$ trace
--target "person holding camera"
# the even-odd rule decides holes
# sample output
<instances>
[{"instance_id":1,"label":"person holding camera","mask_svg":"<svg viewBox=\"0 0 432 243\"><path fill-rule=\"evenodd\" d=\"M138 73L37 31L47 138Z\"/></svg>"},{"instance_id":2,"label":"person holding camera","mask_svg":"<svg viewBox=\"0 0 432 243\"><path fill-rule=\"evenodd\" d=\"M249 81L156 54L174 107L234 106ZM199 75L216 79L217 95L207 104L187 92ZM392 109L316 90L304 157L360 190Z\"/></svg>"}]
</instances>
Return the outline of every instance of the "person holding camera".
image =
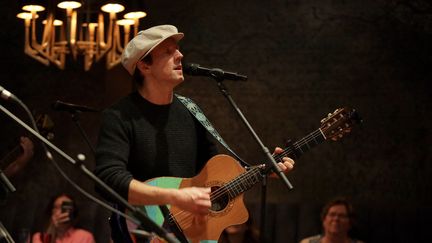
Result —
<instances>
[{"instance_id":1,"label":"person holding camera","mask_svg":"<svg viewBox=\"0 0 432 243\"><path fill-rule=\"evenodd\" d=\"M75 228L75 224L77 220L78 209L72 197L66 194L62 194L55 197L49 205L49 210L50 219L45 231L43 232L38 232L33 235L32 240L33 243L94 243L95 241L93 235L89 232L83 229Z\"/></svg>"}]
</instances>

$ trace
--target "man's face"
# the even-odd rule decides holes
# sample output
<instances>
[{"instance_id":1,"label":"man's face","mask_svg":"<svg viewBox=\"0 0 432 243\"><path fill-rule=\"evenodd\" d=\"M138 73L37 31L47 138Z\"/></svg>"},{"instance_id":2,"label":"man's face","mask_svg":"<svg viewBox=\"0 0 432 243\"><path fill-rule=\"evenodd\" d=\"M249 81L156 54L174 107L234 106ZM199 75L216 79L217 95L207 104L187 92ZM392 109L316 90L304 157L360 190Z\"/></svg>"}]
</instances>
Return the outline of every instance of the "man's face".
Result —
<instances>
[{"instance_id":1,"label":"man's face","mask_svg":"<svg viewBox=\"0 0 432 243\"><path fill-rule=\"evenodd\" d=\"M349 230L351 226L350 221L350 219L346 208L345 205L335 205L331 207L330 207L323 221L323 225L325 233L335 234L339 234L343 233L344 234L348 233Z\"/></svg>"},{"instance_id":2,"label":"man's face","mask_svg":"<svg viewBox=\"0 0 432 243\"><path fill-rule=\"evenodd\" d=\"M179 47L176 41L172 38L168 38L157 46L151 53L152 59L152 63L149 67L149 72L150 78L154 78L158 82L164 82L164 84L174 87L180 83L184 80L181 61L183 57L182 53L179 51ZM149 78L146 76L146 80Z\"/></svg>"}]
</instances>

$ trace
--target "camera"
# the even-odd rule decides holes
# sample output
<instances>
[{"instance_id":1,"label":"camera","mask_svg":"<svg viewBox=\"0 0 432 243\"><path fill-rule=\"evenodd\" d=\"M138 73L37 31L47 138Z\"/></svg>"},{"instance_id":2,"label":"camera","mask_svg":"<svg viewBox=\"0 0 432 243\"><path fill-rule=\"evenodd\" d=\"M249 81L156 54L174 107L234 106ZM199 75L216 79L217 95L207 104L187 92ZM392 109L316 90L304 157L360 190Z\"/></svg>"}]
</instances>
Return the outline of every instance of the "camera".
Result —
<instances>
[{"instance_id":1,"label":"camera","mask_svg":"<svg viewBox=\"0 0 432 243\"><path fill-rule=\"evenodd\" d=\"M69 213L69 217L72 221L73 217L74 205L72 201L63 201L61 205L61 212L63 213L67 212Z\"/></svg>"}]
</instances>

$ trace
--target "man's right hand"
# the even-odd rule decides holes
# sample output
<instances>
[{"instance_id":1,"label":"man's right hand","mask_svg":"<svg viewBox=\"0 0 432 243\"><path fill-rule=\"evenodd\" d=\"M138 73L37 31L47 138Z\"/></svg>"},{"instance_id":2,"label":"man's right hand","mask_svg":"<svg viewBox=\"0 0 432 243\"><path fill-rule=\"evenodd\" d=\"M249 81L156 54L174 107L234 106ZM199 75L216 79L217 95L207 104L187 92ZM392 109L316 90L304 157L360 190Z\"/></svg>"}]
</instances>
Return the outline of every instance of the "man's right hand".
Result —
<instances>
[{"instance_id":1,"label":"man's right hand","mask_svg":"<svg viewBox=\"0 0 432 243\"><path fill-rule=\"evenodd\" d=\"M188 211L194 215L199 219L203 219L209 213L209 209L211 206L210 196L211 188L197 187L187 187L179 189L169 188L163 188L146 184L137 180L133 179L130 184L128 198L129 202L134 205L161 205L168 204L173 205L184 211Z\"/></svg>"},{"instance_id":2,"label":"man's right hand","mask_svg":"<svg viewBox=\"0 0 432 243\"><path fill-rule=\"evenodd\" d=\"M200 216L204 216L207 215L211 206L210 196L211 190L210 188L192 187L183 188L178 190L174 198L173 203L178 207L184 210Z\"/></svg>"}]
</instances>

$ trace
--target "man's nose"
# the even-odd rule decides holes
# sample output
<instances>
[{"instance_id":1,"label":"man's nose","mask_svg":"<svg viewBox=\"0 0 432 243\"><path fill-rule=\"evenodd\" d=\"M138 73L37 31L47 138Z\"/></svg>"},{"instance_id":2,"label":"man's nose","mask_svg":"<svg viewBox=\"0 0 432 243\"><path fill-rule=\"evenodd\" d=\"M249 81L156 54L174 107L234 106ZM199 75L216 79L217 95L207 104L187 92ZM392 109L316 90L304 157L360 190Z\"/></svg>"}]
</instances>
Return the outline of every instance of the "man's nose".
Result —
<instances>
[{"instance_id":1,"label":"man's nose","mask_svg":"<svg viewBox=\"0 0 432 243\"><path fill-rule=\"evenodd\" d=\"M181 60L183 58L183 54L178 50L176 52L176 58Z\"/></svg>"}]
</instances>

